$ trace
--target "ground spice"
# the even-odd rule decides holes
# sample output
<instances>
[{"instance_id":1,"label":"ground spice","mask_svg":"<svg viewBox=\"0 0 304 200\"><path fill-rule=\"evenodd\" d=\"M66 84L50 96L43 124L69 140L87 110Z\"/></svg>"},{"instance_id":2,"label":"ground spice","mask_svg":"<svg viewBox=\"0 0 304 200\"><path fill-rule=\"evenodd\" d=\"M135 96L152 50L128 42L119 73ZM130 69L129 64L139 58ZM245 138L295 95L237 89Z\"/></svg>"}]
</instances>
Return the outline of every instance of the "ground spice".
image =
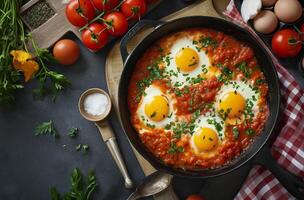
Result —
<instances>
[{"instance_id":1,"label":"ground spice","mask_svg":"<svg viewBox=\"0 0 304 200\"><path fill-rule=\"evenodd\" d=\"M26 23L26 24L30 26L29 28L32 29L32 30L37 28L44 23L53 16L55 15L55 12L47 2L43 0L41 0L25 11L22 15L23 18Z\"/></svg>"}]
</instances>

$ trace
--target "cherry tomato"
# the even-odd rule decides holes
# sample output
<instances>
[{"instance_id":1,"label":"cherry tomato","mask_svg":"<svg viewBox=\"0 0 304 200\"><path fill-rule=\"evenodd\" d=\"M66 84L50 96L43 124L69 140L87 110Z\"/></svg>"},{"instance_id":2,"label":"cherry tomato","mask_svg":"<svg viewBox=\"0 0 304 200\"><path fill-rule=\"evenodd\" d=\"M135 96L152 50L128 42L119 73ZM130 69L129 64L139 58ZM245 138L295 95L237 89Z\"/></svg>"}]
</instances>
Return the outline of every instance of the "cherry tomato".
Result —
<instances>
[{"instance_id":1,"label":"cherry tomato","mask_svg":"<svg viewBox=\"0 0 304 200\"><path fill-rule=\"evenodd\" d=\"M302 45L299 34L294 30L292 29L284 29L275 33L272 39L272 49L274 53L283 58L292 57L296 56L301 50L302 46Z\"/></svg>"},{"instance_id":2,"label":"cherry tomato","mask_svg":"<svg viewBox=\"0 0 304 200\"><path fill-rule=\"evenodd\" d=\"M121 7L121 10L126 17L132 19L140 19L140 18L147 10L147 2L146 4L145 0L125 0Z\"/></svg>"},{"instance_id":3,"label":"cherry tomato","mask_svg":"<svg viewBox=\"0 0 304 200\"><path fill-rule=\"evenodd\" d=\"M66 16L68 20L71 24L75 26L80 27L84 26L88 21L88 20L92 20L95 16L95 11L93 5L92 5L90 0L71 0L66 6L66 11L65 9Z\"/></svg>"},{"instance_id":4,"label":"cherry tomato","mask_svg":"<svg viewBox=\"0 0 304 200\"><path fill-rule=\"evenodd\" d=\"M108 35L107 28L105 25L97 23L91 23L93 24L89 25L88 29L84 30L82 33L82 41L86 47L92 50L92 51L96 51L100 49L106 45L108 41Z\"/></svg>"},{"instance_id":5,"label":"cherry tomato","mask_svg":"<svg viewBox=\"0 0 304 200\"><path fill-rule=\"evenodd\" d=\"M107 11L112 9L118 5L119 1L117 0L92 0L92 2L95 8L101 11L107 10Z\"/></svg>"},{"instance_id":6,"label":"cherry tomato","mask_svg":"<svg viewBox=\"0 0 304 200\"><path fill-rule=\"evenodd\" d=\"M128 22L125 16L120 12L111 12L113 13L106 14L104 17L105 20L108 27L109 27L108 31L111 35L116 36L122 36L128 29Z\"/></svg>"},{"instance_id":7,"label":"cherry tomato","mask_svg":"<svg viewBox=\"0 0 304 200\"><path fill-rule=\"evenodd\" d=\"M201 195L195 194L191 194L193 195L189 195L186 199L187 200L204 200L204 199Z\"/></svg>"},{"instance_id":8,"label":"cherry tomato","mask_svg":"<svg viewBox=\"0 0 304 200\"><path fill-rule=\"evenodd\" d=\"M78 45L77 44L77 43L72 40L68 39L61 39L63 40L59 40L55 45L53 49L53 54L55 58L60 64L65 65L70 65L76 62L79 57L80 53L80 50Z\"/></svg>"}]
</instances>

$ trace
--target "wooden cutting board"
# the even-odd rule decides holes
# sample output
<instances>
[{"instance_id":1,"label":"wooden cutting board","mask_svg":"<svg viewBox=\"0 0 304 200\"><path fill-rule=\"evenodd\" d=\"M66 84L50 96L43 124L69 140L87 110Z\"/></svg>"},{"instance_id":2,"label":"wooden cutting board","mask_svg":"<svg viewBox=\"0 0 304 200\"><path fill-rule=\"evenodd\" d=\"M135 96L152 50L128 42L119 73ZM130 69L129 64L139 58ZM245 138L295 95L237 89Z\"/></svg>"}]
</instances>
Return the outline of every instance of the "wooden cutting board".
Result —
<instances>
[{"instance_id":1,"label":"wooden cutting board","mask_svg":"<svg viewBox=\"0 0 304 200\"><path fill-rule=\"evenodd\" d=\"M119 116L118 105L118 87L120 76L122 72L123 66L119 48L119 42L117 42L109 52L107 56L105 68L106 78L107 83L109 92L113 102L114 108ZM213 7L212 0L206 0L202 1L199 1L185 8L162 19L161 20L165 21L169 21L175 19L187 16L198 16L196 15L206 16L221 17L217 13ZM146 176L156 171L137 151L133 148L135 154L143 171ZM154 29L151 28L140 31L129 43L128 48L129 51L133 49L145 36ZM174 194L171 187L169 189L155 196L155 200L166 200L175 199Z\"/></svg>"}]
</instances>

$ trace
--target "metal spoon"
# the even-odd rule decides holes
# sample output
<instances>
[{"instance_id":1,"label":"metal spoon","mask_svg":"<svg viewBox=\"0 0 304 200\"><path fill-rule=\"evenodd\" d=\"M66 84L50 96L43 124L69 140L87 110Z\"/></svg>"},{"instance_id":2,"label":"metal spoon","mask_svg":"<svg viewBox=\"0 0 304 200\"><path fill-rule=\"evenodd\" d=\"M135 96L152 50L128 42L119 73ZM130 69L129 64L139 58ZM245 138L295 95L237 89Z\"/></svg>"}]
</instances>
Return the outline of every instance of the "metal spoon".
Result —
<instances>
[{"instance_id":1,"label":"metal spoon","mask_svg":"<svg viewBox=\"0 0 304 200\"><path fill-rule=\"evenodd\" d=\"M164 190L170 186L172 178L172 176L167 174L162 173L158 171L150 175L145 178L143 183L136 188L135 192L134 192L129 196L127 200L135 200L140 198L149 196L154 195Z\"/></svg>"},{"instance_id":2,"label":"metal spoon","mask_svg":"<svg viewBox=\"0 0 304 200\"><path fill-rule=\"evenodd\" d=\"M120 152L118 146L116 142L116 138L106 119L110 112L111 108L111 100L109 96L104 90L97 88L92 88L87 90L80 96L80 97L78 105L81 115L86 119L95 123L101 135L103 140L106 144L123 177L124 177L125 185L126 188L131 188L133 187L133 183L128 173ZM97 116L87 113L84 108L84 101L87 96L94 93L99 93L105 95L108 101L107 107L105 112L102 114Z\"/></svg>"}]
</instances>

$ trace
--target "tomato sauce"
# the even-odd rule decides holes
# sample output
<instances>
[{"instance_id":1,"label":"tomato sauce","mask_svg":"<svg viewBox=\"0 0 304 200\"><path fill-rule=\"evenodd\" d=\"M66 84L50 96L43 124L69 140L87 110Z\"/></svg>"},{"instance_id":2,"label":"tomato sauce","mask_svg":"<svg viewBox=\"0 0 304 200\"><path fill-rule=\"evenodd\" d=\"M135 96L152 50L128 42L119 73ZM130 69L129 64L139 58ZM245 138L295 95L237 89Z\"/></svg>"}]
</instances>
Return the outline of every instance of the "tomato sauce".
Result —
<instances>
[{"instance_id":1,"label":"tomato sauce","mask_svg":"<svg viewBox=\"0 0 304 200\"><path fill-rule=\"evenodd\" d=\"M228 164L246 150L256 136L262 132L269 114L266 98L268 93L268 87L263 74L260 68L266 66L259 66L257 60L251 47L229 35L214 30L202 28L193 28L170 34L162 38L149 48L138 61L134 69L129 85L129 89L128 103L131 114L131 123L138 132L142 143L158 158L168 165L179 168L186 169L199 169L216 168ZM233 74L233 79L248 79L248 83L253 84L259 92L259 109L258 113L250 123L243 123L236 125L239 132L237 140L231 126L227 125L225 130L225 139L218 147L215 153L203 157L193 151L190 142L191 138L191 134L182 134L180 138L175 138L172 132L158 127L148 130L140 131L141 122L136 112L140 103L138 100L138 83L149 76L150 72L147 68L162 55L169 53L173 44L178 40L185 37L194 40L198 40L203 37L207 37L216 42L216 47L210 45L202 48L208 56L212 66L217 66L218 70L223 70L223 66L227 67ZM179 89L183 95L176 96L174 107L177 116L181 116L189 119L195 110L200 110L200 115L210 111L208 105L213 102L220 88L224 84L214 77L196 84L191 85L187 88L188 92L184 92L185 88ZM152 82L164 90L177 90L165 80L155 80ZM175 153L169 153L172 146L172 141L176 146L175 148L181 147L184 151ZM246 130L250 128L255 131L255 135L247 135ZM242 62L246 63L246 71L238 66ZM158 65L161 70L164 67L161 61ZM245 73L250 72L250 77Z\"/></svg>"}]
</instances>

